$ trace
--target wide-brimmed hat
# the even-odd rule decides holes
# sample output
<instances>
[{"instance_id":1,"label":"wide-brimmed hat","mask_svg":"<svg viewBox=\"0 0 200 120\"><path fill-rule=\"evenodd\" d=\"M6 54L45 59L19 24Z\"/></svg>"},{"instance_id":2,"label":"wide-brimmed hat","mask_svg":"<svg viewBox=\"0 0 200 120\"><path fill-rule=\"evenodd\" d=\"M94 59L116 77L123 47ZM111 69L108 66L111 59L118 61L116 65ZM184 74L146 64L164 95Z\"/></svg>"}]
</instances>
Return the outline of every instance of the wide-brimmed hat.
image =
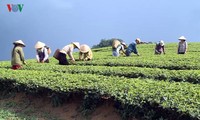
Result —
<instances>
[{"instance_id":1,"label":"wide-brimmed hat","mask_svg":"<svg viewBox=\"0 0 200 120\"><path fill-rule=\"evenodd\" d=\"M112 46L113 48L117 48L118 45L120 45L120 41L116 39L112 41Z\"/></svg>"},{"instance_id":2,"label":"wide-brimmed hat","mask_svg":"<svg viewBox=\"0 0 200 120\"><path fill-rule=\"evenodd\" d=\"M84 44L80 46L80 52L85 53L89 52L90 48L88 45Z\"/></svg>"},{"instance_id":3,"label":"wide-brimmed hat","mask_svg":"<svg viewBox=\"0 0 200 120\"><path fill-rule=\"evenodd\" d=\"M141 41L140 38L136 38L136 42L137 40L140 44Z\"/></svg>"},{"instance_id":4,"label":"wide-brimmed hat","mask_svg":"<svg viewBox=\"0 0 200 120\"><path fill-rule=\"evenodd\" d=\"M45 46L45 43L38 41L35 45L36 50L37 49L41 48Z\"/></svg>"},{"instance_id":5,"label":"wide-brimmed hat","mask_svg":"<svg viewBox=\"0 0 200 120\"><path fill-rule=\"evenodd\" d=\"M162 40L160 40L159 43L161 46L164 46L164 41Z\"/></svg>"},{"instance_id":6,"label":"wide-brimmed hat","mask_svg":"<svg viewBox=\"0 0 200 120\"><path fill-rule=\"evenodd\" d=\"M177 39L181 40L185 40L187 39L183 36L182 36Z\"/></svg>"},{"instance_id":7,"label":"wide-brimmed hat","mask_svg":"<svg viewBox=\"0 0 200 120\"><path fill-rule=\"evenodd\" d=\"M12 43L15 44L13 45L19 44L24 46L25 48L25 45L23 41L22 40L18 40Z\"/></svg>"},{"instance_id":8,"label":"wide-brimmed hat","mask_svg":"<svg viewBox=\"0 0 200 120\"><path fill-rule=\"evenodd\" d=\"M74 44L79 50L80 48L80 43L78 42L72 42L72 44Z\"/></svg>"},{"instance_id":9,"label":"wide-brimmed hat","mask_svg":"<svg viewBox=\"0 0 200 120\"><path fill-rule=\"evenodd\" d=\"M126 43L122 41L121 44L125 46L126 46Z\"/></svg>"}]
</instances>

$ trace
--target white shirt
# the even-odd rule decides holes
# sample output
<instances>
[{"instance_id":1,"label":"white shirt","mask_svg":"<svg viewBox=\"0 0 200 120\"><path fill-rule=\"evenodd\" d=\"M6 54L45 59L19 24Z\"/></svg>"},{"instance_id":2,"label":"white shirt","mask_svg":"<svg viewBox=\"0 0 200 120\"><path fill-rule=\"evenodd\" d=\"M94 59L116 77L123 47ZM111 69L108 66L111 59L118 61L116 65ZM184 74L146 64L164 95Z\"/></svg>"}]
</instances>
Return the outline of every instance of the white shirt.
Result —
<instances>
[{"instance_id":1,"label":"white shirt","mask_svg":"<svg viewBox=\"0 0 200 120\"><path fill-rule=\"evenodd\" d=\"M47 48L44 47L40 50L43 52L44 50L44 54L45 56L43 60L44 61L46 61L47 60L49 56L48 53ZM39 61L39 56L37 52L36 57L37 61Z\"/></svg>"},{"instance_id":2,"label":"white shirt","mask_svg":"<svg viewBox=\"0 0 200 120\"><path fill-rule=\"evenodd\" d=\"M75 60L72 53L73 53L74 48L73 44L69 44L69 45L64 46L61 51L65 53L63 54L68 54L68 56L69 56L71 60Z\"/></svg>"}]
</instances>

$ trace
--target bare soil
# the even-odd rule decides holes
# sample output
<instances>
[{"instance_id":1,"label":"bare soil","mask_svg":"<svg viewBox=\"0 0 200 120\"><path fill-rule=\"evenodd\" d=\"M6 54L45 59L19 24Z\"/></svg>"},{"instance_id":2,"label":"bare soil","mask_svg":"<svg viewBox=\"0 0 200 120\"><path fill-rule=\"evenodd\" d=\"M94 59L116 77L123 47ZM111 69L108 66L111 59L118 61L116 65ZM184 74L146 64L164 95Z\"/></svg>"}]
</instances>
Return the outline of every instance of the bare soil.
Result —
<instances>
[{"instance_id":1,"label":"bare soil","mask_svg":"<svg viewBox=\"0 0 200 120\"><path fill-rule=\"evenodd\" d=\"M98 106L92 114L86 117L87 116L82 116L82 115L79 110L81 103L82 102L80 98L73 98L73 99L66 102L62 105L58 107L53 107L51 102L49 98L46 97L42 98L41 97L39 98L34 97L25 95L24 93L17 93L14 97L6 99L0 100L1 103L5 102L10 103L15 103L15 105L9 108L12 111L16 113L24 113L29 116L35 115L38 120L56 119L65 120L121 120L121 118L119 114L113 106L114 102L110 100L105 101L102 105Z\"/></svg>"}]
</instances>

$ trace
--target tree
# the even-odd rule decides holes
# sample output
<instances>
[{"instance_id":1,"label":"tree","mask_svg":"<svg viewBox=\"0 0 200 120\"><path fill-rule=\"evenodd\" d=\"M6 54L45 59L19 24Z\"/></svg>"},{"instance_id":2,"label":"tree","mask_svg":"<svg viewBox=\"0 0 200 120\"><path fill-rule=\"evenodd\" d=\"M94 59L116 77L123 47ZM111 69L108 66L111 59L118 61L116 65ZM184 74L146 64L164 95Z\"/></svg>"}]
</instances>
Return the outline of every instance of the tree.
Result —
<instances>
[{"instance_id":1,"label":"tree","mask_svg":"<svg viewBox=\"0 0 200 120\"><path fill-rule=\"evenodd\" d=\"M110 39L101 39L100 43L96 45L95 45L91 48L98 48L105 47L112 46L112 44L113 40L117 40L116 39L120 41L124 41L122 39L112 38Z\"/></svg>"}]
</instances>

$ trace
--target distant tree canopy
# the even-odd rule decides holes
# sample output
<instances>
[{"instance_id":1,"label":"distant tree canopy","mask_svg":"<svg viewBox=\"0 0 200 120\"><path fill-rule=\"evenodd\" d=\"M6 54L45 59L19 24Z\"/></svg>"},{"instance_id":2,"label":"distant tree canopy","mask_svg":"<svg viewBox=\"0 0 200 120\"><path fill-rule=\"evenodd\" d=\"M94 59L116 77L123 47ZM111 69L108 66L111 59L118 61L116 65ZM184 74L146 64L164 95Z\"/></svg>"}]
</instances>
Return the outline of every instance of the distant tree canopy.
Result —
<instances>
[{"instance_id":1,"label":"distant tree canopy","mask_svg":"<svg viewBox=\"0 0 200 120\"><path fill-rule=\"evenodd\" d=\"M113 40L117 40L116 39L120 41L124 41L122 39L114 38L110 39L101 39L100 43L96 45L95 45L91 48L98 48L105 47L112 46L112 44Z\"/></svg>"}]
</instances>

